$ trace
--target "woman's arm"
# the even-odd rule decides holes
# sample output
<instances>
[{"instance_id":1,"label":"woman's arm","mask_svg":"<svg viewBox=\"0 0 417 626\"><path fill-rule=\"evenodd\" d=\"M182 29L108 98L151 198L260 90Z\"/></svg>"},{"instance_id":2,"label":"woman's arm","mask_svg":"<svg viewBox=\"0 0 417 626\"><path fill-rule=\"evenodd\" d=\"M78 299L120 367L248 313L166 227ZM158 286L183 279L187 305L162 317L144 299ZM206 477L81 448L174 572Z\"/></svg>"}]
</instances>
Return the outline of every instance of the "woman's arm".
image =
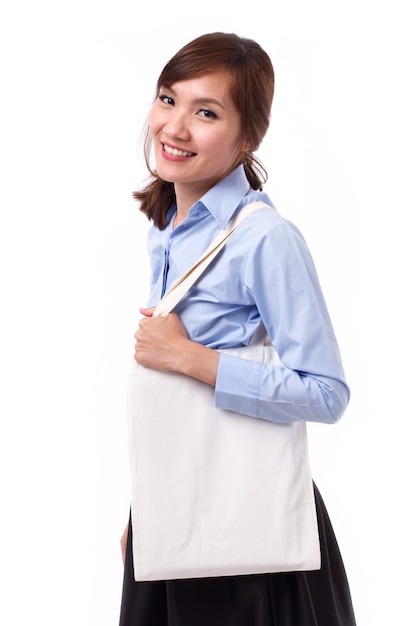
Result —
<instances>
[{"instance_id":1,"label":"woman's arm","mask_svg":"<svg viewBox=\"0 0 417 626\"><path fill-rule=\"evenodd\" d=\"M259 233L247 255L242 271L245 288L252 298L283 366L259 363L224 354L220 357L214 402L219 408L237 411L255 417L277 422L306 421L333 423L340 419L348 404L350 392L346 383L338 346L312 258L303 237L295 226L288 221L278 218L263 233Z\"/></svg>"}]
</instances>

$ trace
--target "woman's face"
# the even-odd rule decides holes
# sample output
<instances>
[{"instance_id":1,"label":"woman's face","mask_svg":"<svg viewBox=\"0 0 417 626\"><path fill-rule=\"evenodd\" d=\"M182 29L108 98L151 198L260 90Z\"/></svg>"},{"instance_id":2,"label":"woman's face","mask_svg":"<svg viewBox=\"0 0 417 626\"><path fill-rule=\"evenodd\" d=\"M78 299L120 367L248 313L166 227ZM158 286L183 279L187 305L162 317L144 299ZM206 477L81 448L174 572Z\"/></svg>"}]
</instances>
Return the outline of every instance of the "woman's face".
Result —
<instances>
[{"instance_id":1,"label":"woman's face","mask_svg":"<svg viewBox=\"0 0 417 626\"><path fill-rule=\"evenodd\" d=\"M195 201L203 195L227 173L234 164L238 152L243 148L242 144L240 116L229 94L230 75L226 70L219 70L208 74L174 83L170 88L162 87L152 108L149 123L154 145L156 170L162 179L174 183L176 194L184 192Z\"/></svg>"}]
</instances>

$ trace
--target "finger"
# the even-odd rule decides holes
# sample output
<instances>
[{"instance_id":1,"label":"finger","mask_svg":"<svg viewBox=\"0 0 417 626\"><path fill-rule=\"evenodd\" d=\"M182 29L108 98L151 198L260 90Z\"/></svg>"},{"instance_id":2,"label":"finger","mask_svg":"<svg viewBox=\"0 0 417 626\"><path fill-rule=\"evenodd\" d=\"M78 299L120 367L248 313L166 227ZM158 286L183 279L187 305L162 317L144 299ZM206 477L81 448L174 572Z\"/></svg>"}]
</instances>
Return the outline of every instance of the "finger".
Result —
<instances>
[{"instance_id":1,"label":"finger","mask_svg":"<svg viewBox=\"0 0 417 626\"><path fill-rule=\"evenodd\" d=\"M146 317L152 317L155 307L152 307L148 308L139 308L139 312Z\"/></svg>"},{"instance_id":2,"label":"finger","mask_svg":"<svg viewBox=\"0 0 417 626\"><path fill-rule=\"evenodd\" d=\"M143 332L146 327L146 325L148 318L142 318L139 322L138 326L139 326L137 330L136 330L134 334L134 338L137 340L139 340L140 336Z\"/></svg>"}]
</instances>

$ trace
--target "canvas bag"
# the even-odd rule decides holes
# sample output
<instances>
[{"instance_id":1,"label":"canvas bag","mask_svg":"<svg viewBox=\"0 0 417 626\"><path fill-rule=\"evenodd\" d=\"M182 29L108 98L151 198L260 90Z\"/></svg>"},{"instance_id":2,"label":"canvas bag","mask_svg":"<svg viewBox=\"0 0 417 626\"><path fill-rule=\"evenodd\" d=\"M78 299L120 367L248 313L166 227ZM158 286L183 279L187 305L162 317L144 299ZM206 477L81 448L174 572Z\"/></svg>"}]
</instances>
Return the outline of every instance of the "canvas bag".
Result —
<instances>
[{"instance_id":1,"label":"canvas bag","mask_svg":"<svg viewBox=\"0 0 417 626\"><path fill-rule=\"evenodd\" d=\"M134 573L136 581L166 580L188 578L315 570L320 568L320 550L314 494L308 452L306 422L279 424L216 408L214 404L214 391L211 386L178 373L162 372L143 367L134 361L128 376L127 401ZM154 311L157 316L168 314L249 214L267 205L257 202L242 209L201 258L165 295ZM265 345L258 332L254 343L247 347L223 350L238 357L280 365L279 357L271 345Z\"/></svg>"}]
</instances>

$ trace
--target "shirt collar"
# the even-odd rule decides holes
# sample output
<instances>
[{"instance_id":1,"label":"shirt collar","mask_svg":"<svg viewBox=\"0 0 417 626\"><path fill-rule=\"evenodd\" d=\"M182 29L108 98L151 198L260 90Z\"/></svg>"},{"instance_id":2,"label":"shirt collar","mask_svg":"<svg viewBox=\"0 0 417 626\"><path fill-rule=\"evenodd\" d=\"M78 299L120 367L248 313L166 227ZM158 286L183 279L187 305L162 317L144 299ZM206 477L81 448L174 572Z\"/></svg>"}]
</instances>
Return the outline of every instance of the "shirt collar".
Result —
<instances>
[{"instance_id":1,"label":"shirt collar","mask_svg":"<svg viewBox=\"0 0 417 626\"><path fill-rule=\"evenodd\" d=\"M213 187L196 203L195 207L203 205L212 215L218 223L223 230L235 212L249 188L249 184L245 174L243 165L240 165Z\"/></svg>"}]
</instances>

